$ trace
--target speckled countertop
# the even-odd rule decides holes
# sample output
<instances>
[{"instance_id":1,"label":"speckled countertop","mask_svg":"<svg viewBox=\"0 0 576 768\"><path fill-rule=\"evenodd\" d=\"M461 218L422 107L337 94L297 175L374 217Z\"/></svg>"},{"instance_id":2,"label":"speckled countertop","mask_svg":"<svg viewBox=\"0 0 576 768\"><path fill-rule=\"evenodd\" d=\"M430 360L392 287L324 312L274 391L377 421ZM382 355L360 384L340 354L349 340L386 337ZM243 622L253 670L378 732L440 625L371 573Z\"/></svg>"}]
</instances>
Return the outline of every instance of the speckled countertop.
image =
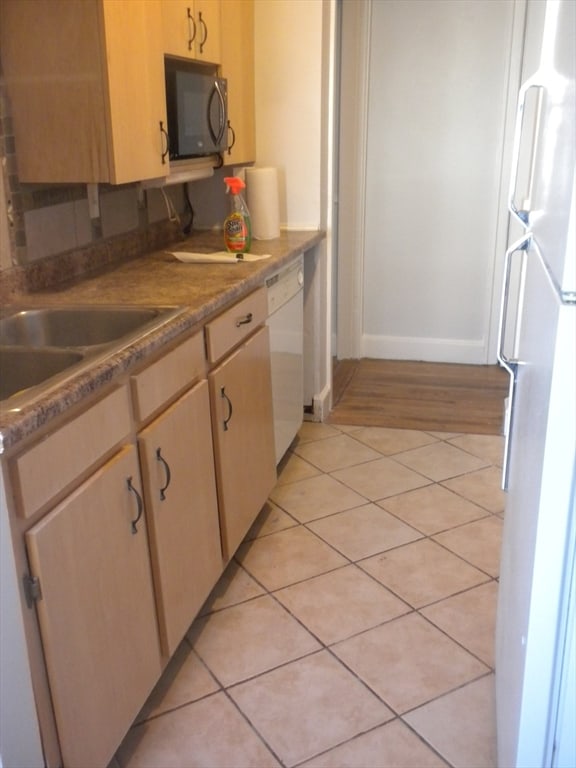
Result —
<instances>
[{"instance_id":1,"label":"speckled countertop","mask_svg":"<svg viewBox=\"0 0 576 768\"><path fill-rule=\"evenodd\" d=\"M324 233L317 231L283 231L277 240L253 241L252 254L270 254L270 258L248 263L220 264L181 263L168 251L212 252L222 249L222 235L217 232L200 233L161 251L156 251L116 265L111 265L73 281L39 291L14 296L13 305L30 307L60 305L110 304L158 306L174 306L182 308L162 326L100 356L77 373L73 372L55 387L14 408L9 399L0 405L0 454L12 449L35 432L124 374L179 336L199 327L209 319L265 283L266 278L301 252L311 249L323 239Z\"/></svg>"}]
</instances>

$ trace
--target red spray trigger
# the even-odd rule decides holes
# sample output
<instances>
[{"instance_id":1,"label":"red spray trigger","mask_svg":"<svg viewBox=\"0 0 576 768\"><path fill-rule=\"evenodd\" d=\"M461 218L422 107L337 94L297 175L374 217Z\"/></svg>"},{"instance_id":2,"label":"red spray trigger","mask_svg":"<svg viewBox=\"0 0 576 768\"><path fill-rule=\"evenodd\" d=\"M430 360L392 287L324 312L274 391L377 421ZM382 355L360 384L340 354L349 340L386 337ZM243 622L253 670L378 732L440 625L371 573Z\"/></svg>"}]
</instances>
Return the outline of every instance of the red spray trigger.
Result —
<instances>
[{"instance_id":1,"label":"red spray trigger","mask_svg":"<svg viewBox=\"0 0 576 768\"><path fill-rule=\"evenodd\" d=\"M234 195L238 194L246 186L244 182L241 178L237 177L227 177L223 179L227 186L227 190Z\"/></svg>"}]
</instances>

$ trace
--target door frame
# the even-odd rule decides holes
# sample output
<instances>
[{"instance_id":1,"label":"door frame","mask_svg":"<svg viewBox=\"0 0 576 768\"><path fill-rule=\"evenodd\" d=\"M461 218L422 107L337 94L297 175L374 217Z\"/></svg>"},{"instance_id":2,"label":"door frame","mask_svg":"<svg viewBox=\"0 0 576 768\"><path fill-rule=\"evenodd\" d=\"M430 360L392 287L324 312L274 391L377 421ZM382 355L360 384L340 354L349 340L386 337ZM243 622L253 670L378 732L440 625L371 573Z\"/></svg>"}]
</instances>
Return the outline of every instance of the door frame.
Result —
<instances>
[{"instance_id":1,"label":"door frame","mask_svg":"<svg viewBox=\"0 0 576 768\"><path fill-rule=\"evenodd\" d=\"M337 359L359 359L362 355L364 238L366 182L367 130L370 45L371 3L343 0L341 13L340 80L339 117L340 135L338 154L339 178L337 230L337 273L335 325L336 335L335 351Z\"/></svg>"}]
</instances>

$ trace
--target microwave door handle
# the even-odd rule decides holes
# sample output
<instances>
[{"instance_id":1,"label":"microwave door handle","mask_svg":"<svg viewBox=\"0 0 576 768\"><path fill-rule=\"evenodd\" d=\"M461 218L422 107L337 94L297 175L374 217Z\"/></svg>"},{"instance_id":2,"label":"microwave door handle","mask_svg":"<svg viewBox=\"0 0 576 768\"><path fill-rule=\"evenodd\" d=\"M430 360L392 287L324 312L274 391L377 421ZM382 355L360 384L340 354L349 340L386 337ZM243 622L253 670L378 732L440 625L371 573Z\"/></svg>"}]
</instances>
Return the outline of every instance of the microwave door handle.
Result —
<instances>
[{"instance_id":1,"label":"microwave door handle","mask_svg":"<svg viewBox=\"0 0 576 768\"><path fill-rule=\"evenodd\" d=\"M218 81L215 81L209 100L208 111L208 124L211 137L215 145L218 146L222 139L226 126L226 107L225 100ZM218 98L219 110L219 115L217 131L215 131L211 121L212 111L212 105L215 98Z\"/></svg>"}]
</instances>

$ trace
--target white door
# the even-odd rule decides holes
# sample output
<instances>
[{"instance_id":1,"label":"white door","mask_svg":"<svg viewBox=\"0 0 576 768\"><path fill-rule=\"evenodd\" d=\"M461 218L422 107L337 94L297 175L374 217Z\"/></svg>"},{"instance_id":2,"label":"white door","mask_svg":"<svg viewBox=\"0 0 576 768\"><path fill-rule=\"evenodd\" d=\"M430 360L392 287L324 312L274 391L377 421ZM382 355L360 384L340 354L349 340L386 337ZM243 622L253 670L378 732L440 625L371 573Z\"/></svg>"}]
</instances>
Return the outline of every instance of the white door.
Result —
<instances>
[{"instance_id":1,"label":"white door","mask_svg":"<svg viewBox=\"0 0 576 768\"><path fill-rule=\"evenodd\" d=\"M355 186L364 199L364 211L344 209L340 193L340 225L357 227L356 237L346 238L340 231L339 282L346 276L346 285L339 285L338 357L350 356L488 363L495 259L505 250L497 242L507 235L500 228L502 170L508 148L509 80L515 92L519 82L524 2L471 0L462 4L451 0L389 0L361 6L369 10L367 112L365 155L358 160L365 173L353 170L340 180L341 189ZM358 345L341 343L340 334L348 331L347 319L361 313L361 321L351 328L361 337ZM362 106L361 77L349 68L342 71L342 79L357 77L350 105ZM361 280L348 279L347 268L354 260L363 272ZM362 145L363 133L360 124L355 145L341 148L344 154ZM342 110L348 112L344 92ZM341 300L348 286L352 294Z\"/></svg>"}]
</instances>

